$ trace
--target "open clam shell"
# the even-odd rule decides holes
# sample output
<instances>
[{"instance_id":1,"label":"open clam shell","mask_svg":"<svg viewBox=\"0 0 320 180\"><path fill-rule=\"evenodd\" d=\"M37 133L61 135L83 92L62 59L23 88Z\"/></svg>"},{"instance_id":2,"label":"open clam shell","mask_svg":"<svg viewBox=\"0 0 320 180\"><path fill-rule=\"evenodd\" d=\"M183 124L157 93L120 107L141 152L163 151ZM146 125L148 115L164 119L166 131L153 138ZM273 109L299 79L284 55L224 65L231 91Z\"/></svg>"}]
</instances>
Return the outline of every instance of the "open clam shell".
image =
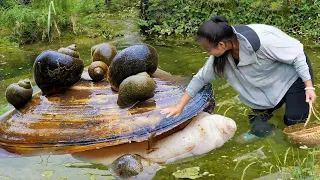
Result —
<instances>
[{"instance_id":1,"label":"open clam shell","mask_svg":"<svg viewBox=\"0 0 320 180\"><path fill-rule=\"evenodd\" d=\"M166 115L159 114L161 109L175 105L184 92L188 79L173 76L160 70L155 73L153 77L156 83L155 96L145 101L137 103L132 107L125 109L121 109L117 104L117 92L111 90L109 83L105 80L95 83L91 81L87 71L85 70L80 81L68 89L65 93L48 96L44 96L39 92L32 97L32 100L19 110L13 110L5 114L0 117L0 146L7 151L22 155L56 154L60 154L76 152L116 145L135 141L140 142L146 140L151 136L162 134L180 125L204 110L213 101L213 94L211 84L205 86L188 104L180 116L176 118L171 117L166 119Z\"/></svg>"}]
</instances>

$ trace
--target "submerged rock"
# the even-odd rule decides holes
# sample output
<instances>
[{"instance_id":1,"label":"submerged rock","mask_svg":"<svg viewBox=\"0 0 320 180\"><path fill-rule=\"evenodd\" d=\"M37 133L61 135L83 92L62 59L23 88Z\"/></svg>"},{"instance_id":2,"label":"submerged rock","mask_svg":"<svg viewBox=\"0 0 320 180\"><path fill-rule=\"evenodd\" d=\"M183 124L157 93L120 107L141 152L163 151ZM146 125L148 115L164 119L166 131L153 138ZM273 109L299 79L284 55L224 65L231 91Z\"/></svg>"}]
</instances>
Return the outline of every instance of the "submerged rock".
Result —
<instances>
[{"instance_id":1,"label":"submerged rock","mask_svg":"<svg viewBox=\"0 0 320 180\"><path fill-rule=\"evenodd\" d=\"M107 64L107 66L111 66L110 65L112 61L116 55L117 54L117 50L114 46L107 43L103 43L96 45L91 48L91 54L93 63L95 61L101 61Z\"/></svg>"},{"instance_id":2,"label":"submerged rock","mask_svg":"<svg viewBox=\"0 0 320 180\"><path fill-rule=\"evenodd\" d=\"M143 101L148 99L154 96L154 91L156 87L154 80L145 72L134 75L127 78L120 84L118 98L117 102L120 107L124 108L132 105L138 101Z\"/></svg>"},{"instance_id":3,"label":"submerged rock","mask_svg":"<svg viewBox=\"0 0 320 180\"><path fill-rule=\"evenodd\" d=\"M108 76L108 80L110 83L112 88L117 91L119 87L123 80L130 76L143 72L147 72L150 76L156 71L158 64L158 55L156 51L152 46L144 44L140 44L138 45L134 45L127 48L118 53L115 57L109 68Z\"/></svg>"},{"instance_id":4,"label":"submerged rock","mask_svg":"<svg viewBox=\"0 0 320 180\"><path fill-rule=\"evenodd\" d=\"M36 83L39 87L45 96L46 95L55 93L59 93L62 89L63 90L73 85L80 80L84 67L84 63L79 57L77 52L72 53L68 52L65 54L50 50L47 50L39 55L35 61L34 66L34 78ZM65 50L60 50L60 52L70 51L74 51L73 49L77 50L74 46L70 46ZM76 56L66 55L68 54L72 54Z\"/></svg>"},{"instance_id":5,"label":"submerged rock","mask_svg":"<svg viewBox=\"0 0 320 180\"><path fill-rule=\"evenodd\" d=\"M24 106L32 97L33 90L29 79L24 79L26 80L21 80L17 83L14 83L8 86L5 93L7 101L11 104L17 109L18 109Z\"/></svg>"}]
</instances>

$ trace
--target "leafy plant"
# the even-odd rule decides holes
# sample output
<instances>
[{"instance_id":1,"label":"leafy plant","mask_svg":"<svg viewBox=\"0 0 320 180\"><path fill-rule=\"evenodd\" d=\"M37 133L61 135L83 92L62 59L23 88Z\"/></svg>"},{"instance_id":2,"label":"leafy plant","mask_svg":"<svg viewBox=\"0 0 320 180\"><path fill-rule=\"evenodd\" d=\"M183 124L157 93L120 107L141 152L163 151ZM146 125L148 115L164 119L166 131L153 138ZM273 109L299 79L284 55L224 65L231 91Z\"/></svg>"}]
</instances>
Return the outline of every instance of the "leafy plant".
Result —
<instances>
[{"instance_id":1,"label":"leafy plant","mask_svg":"<svg viewBox=\"0 0 320 180\"><path fill-rule=\"evenodd\" d=\"M160 0L144 0L141 6L141 10L143 11L139 24L141 26L142 32L147 36L152 37L185 36L194 35L200 24L209 19L215 15L222 15L226 17L232 25L239 24L259 23L273 25L278 27L286 32L296 35L309 37L317 40L320 36L320 31L315 27L320 27L320 17L319 13L320 5L320 1L304 0L228 0L224 1L220 0L203 0L199 1L185 0L174 0L170 1Z\"/></svg>"}]
</instances>

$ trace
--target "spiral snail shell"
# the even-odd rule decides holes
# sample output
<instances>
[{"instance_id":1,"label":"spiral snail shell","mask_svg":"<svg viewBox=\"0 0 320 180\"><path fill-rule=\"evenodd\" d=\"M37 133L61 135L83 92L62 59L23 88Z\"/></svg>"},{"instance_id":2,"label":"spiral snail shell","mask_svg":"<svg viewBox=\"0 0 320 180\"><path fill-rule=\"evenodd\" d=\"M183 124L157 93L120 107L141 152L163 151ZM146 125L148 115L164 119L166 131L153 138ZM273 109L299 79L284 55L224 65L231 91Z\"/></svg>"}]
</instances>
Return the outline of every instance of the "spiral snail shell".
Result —
<instances>
[{"instance_id":1,"label":"spiral snail shell","mask_svg":"<svg viewBox=\"0 0 320 180\"><path fill-rule=\"evenodd\" d=\"M107 43L103 43L96 45L91 48L91 51L92 61L101 61L108 65L106 66L110 66L110 65L117 53L117 49L112 45Z\"/></svg>"},{"instance_id":2,"label":"spiral snail shell","mask_svg":"<svg viewBox=\"0 0 320 180\"><path fill-rule=\"evenodd\" d=\"M60 53L65 54L71 56L75 58L79 58L80 56L80 55L77 48L75 44L73 44L65 48L61 48L57 51Z\"/></svg>"},{"instance_id":3,"label":"spiral snail shell","mask_svg":"<svg viewBox=\"0 0 320 180\"><path fill-rule=\"evenodd\" d=\"M151 76L156 70L158 66L158 54L155 48L147 44L138 44L136 45L130 46L124 49L119 53L115 57L109 67L108 75L107 77L112 89L118 91L120 85L123 80L133 75L143 72L147 72Z\"/></svg>"},{"instance_id":4,"label":"spiral snail shell","mask_svg":"<svg viewBox=\"0 0 320 180\"><path fill-rule=\"evenodd\" d=\"M104 62L100 61L96 61L92 62L88 69L89 76L91 77L94 82L95 82L99 81L103 79L107 76L108 68L108 67Z\"/></svg>"},{"instance_id":5,"label":"spiral snail shell","mask_svg":"<svg viewBox=\"0 0 320 180\"><path fill-rule=\"evenodd\" d=\"M155 94L154 89L155 91L156 85L153 79L145 72L143 72L136 75L131 76L122 81L119 88L117 104L122 108L128 107L132 105L138 101L143 101L147 99L152 98Z\"/></svg>"},{"instance_id":6,"label":"spiral snail shell","mask_svg":"<svg viewBox=\"0 0 320 180\"><path fill-rule=\"evenodd\" d=\"M18 109L24 106L32 97L33 90L29 79L24 79L26 80L21 80L17 83L14 83L8 86L5 93L7 101L11 104L17 109Z\"/></svg>"},{"instance_id":7,"label":"spiral snail shell","mask_svg":"<svg viewBox=\"0 0 320 180\"><path fill-rule=\"evenodd\" d=\"M83 61L79 58L80 56L75 45L71 45L66 48L59 48L58 52L50 50L45 51L38 56L35 61L34 66L34 78L36 83L39 87L44 95L55 94L53 93L58 93L73 85L80 80L84 67Z\"/></svg>"}]
</instances>

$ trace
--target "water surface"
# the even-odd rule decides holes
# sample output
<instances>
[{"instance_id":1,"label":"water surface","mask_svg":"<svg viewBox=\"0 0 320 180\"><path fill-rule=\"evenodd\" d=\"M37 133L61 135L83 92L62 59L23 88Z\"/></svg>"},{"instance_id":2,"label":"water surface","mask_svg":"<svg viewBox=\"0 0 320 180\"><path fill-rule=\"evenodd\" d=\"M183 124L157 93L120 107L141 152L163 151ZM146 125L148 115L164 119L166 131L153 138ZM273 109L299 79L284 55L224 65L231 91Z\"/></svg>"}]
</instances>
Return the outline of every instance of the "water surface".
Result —
<instances>
[{"instance_id":1,"label":"water surface","mask_svg":"<svg viewBox=\"0 0 320 180\"><path fill-rule=\"evenodd\" d=\"M239 179L243 176L246 179L253 179L270 174L274 173L284 168L297 169L297 173L309 173L309 177L314 177L311 166L316 165L315 168L319 168L316 162L311 162L312 158L306 158L310 152L318 154L317 150L304 150L297 147L292 147L280 136L276 138L270 138L248 145L239 145L234 138L247 131L250 127L247 115L249 108L240 103L238 94L227 84L225 80L219 79L213 83L217 104L215 109L215 113L227 116L236 121L238 129L234 137L223 146L210 152L206 155L190 158L168 165L163 166L154 179L175 179L175 177L182 177L189 173L180 173L184 170L190 170L188 177L196 177L199 179ZM50 156L20 157L16 158L0 158L0 179L61 179L113 179L107 169L104 165L94 164L79 161L75 159L70 155L52 155ZM4 95L6 87L10 84L16 82L20 79L28 78L32 80L33 63L35 59L42 51L50 49L58 49L69 45L73 43L77 44L80 54L86 65L90 65L90 49L93 45L107 41L103 39L77 38L70 40L56 42L52 44L37 44L24 46L19 49L15 48L0 47L0 78L1 82L0 87L0 112L1 114L12 107L6 103ZM151 42L147 42L156 48L159 54L159 67L164 70L176 75L189 76L194 75L203 65L209 56L195 43L188 43L176 45L168 43L164 45L159 46ZM120 50L128 46L141 42L139 35L135 30L136 27L132 26L124 36L113 40L114 45ZM320 49L305 49L312 63L315 79L316 93L320 94L319 90L320 86L319 80L320 74ZM285 128L282 120L282 116L284 112L284 108L279 109L281 110L276 111L271 121L280 128ZM317 102L316 108L320 105Z\"/></svg>"}]
</instances>

